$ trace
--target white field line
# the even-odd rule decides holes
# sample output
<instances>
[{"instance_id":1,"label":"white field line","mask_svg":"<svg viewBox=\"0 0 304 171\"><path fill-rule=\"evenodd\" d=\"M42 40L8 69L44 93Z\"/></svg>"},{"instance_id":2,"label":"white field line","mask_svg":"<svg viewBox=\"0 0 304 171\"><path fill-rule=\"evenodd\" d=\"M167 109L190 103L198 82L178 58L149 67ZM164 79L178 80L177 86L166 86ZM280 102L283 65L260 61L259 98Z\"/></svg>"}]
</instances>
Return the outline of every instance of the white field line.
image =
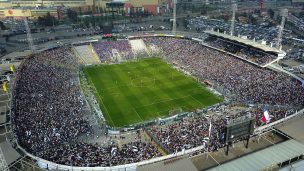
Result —
<instances>
[{"instance_id":1,"label":"white field line","mask_svg":"<svg viewBox=\"0 0 304 171\"><path fill-rule=\"evenodd\" d=\"M190 95L187 96L185 96L180 98L176 98L172 99L172 98L165 100L160 101L151 103L152 104L143 105L139 107L135 107L138 108L149 106L160 103L171 101L185 98L189 97Z\"/></svg>"},{"instance_id":2,"label":"white field line","mask_svg":"<svg viewBox=\"0 0 304 171\"><path fill-rule=\"evenodd\" d=\"M159 98L155 98L152 104L160 102L172 100L172 98L162 98L164 99Z\"/></svg>"},{"instance_id":3,"label":"white field line","mask_svg":"<svg viewBox=\"0 0 304 171\"><path fill-rule=\"evenodd\" d=\"M97 94L101 102L105 109L107 114L109 117L114 127L115 127L115 125L108 111L106 106L103 102L103 101L98 92L97 93ZM95 85L94 84L94 86L95 86Z\"/></svg>"},{"instance_id":4,"label":"white field line","mask_svg":"<svg viewBox=\"0 0 304 171\"><path fill-rule=\"evenodd\" d=\"M189 96L196 101L201 105L203 106L203 104L191 95Z\"/></svg>"},{"instance_id":5,"label":"white field line","mask_svg":"<svg viewBox=\"0 0 304 171\"><path fill-rule=\"evenodd\" d=\"M102 99L99 94L97 90L96 91L96 87L94 83L89 76L88 77L90 81L94 86L94 88L96 92L96 93L98 96L98 97L100 100L106 111L105 111L109 117L114 127L115 127L115 125L106 107L102 100Z\"/></svg>"},{"instance_id":6,"label":"white field line","mask_svg":"<svg viewBox=\"0 0 304 171\"><path fill-rule=\"evenodd\" d=\"M132 108L140 119L143 121L144 121L138 113L134 107L132 107Z\"/></svg>"}]
</instances>

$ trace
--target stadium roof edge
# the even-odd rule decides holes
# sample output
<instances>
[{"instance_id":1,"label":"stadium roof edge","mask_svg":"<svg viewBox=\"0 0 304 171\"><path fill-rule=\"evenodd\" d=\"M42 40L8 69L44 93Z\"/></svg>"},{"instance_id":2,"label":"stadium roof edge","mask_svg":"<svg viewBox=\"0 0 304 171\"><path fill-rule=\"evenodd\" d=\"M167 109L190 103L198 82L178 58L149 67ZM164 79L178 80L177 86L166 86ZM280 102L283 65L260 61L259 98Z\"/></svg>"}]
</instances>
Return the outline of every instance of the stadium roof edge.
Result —
<instances>
[{"instance_id":1,"label":"stadium roof edge","mask_svg":"<svg viewBox=\"0 0 304 171\"><path fill-rule=\"evenodd\" d=\"M304 128L304 123L303 125L304 119L304 115L300 115L299 117L296 117L290 120L283 124L276 126L275 128L280 131L298 141L302 143L304 143L304 134L300 131L297 130L303 130Z\"/></svg>"},{"instance_id":2,"label":"stadium roof edge","mask_svg":"<svg viewBox=\"0 0 304 171\"><path fill-rule=\"evenodd\" d=\"M205 33L222 38L227 39L229 40L238 42L244 44L248 46L255 47L253 48L259 49L266 52L270 52L278 54L280 56L285 56L286 54L286 52L282 50L279 50L273 47L271 47L267 45L262 44L249 39L245 39L238 37L234 36L230 36L230 35L214 31L212 31L208 30L210 31L205 31Z\"/></svg>"},{"instance_id":3,"label":"stadium roof edge","mask_svg":"<svg viewBox=\"0 0 304 171\"><path fill-rule=\"evenodd\" d=\"M216 167L210 169L210 171L233 170L247 170L245 171L265 170L273 168L277 168L280 164L293 158L300 156L304 154L304 144L292 139L291 139L281 143L253 153L237 159L231 161Z\"/></svg>"}]
</instances>

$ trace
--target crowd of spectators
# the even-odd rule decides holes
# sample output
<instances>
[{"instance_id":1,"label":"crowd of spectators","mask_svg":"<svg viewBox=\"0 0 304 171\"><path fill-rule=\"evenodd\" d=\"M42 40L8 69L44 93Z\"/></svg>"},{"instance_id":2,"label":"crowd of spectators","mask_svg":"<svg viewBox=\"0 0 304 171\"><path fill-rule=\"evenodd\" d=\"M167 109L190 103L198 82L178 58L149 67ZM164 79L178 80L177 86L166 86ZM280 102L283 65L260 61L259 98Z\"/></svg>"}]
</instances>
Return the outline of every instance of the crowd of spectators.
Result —
<instances>
[{"instance_id":1,"label":"crowd of spectators","mask_svg":"<svg viewBox=\"0 0 304 171\"><path fill-rule=\"evenodd\" d=\"M44 159L55 162L61 164L72 166L86 167L107 166L113 166L126 164L139 162L145 160L155 157L159 157L160 155L157 148L149 143L137 141L123 145L120 147L113 142L112 141L107 147L102 147L97 144L75 143L77 144L65 144L57 148L44 151L40 154Z\"/></svg>"},{"instance_id":2,"label":"crowd of spectators","mask_svg":"<svg viewBox=\"0 0 304 171\"><path fill-rule=\"evenodd\" d=\"M115 54L112 53L117 50L117 51L121 57L121 58L125 59L129 59L132 57L132 53L130 44L129 44L128 40L119 40L117 41L100 41L93 44L94 49L97 54L100 58L101 61L106 61L112 58Z\"/></svg>"},{"instance_id":3,"label":"crowd of spectators","mask_svg":"<svg viewBox=\"0 0 304 171\"><path fill-rule=\"evenodd\" d=\"M279 105L290 105L299 108L304 106L304 89L301 82L292 78L286 74L274 71L267 68L262 68L239 59L235 57L219 51L204 46L191 40L162 37L150 37L144 39L147 44L153 44L161 49L166 57L174 64L203 79L210 81L214 86L219 85L232 94L236 95L236 100L243 103Z\"/></svg>"},{"instance_id":4,"label":"crowd of spectators","mask_svg":"<svg viewBox=\"0 0 304 171\"><path fill-rule=\"evenodd\" d=\"M160 156L158 149L150 143L139 140L121 145L111 142L104 146L80 142L78 136L91 133L91 126L84 113L85 101L81 93L78 80L78 69L76 61L69 48L65 47L37 53L24 61L16 78L16 85L13 93L14 97L13 103L12 118L15 133L19 144L29 152L43 158L60 164L76 166L111 166L137 162L155 157ZM304 106L304 89L300 82L284 74L254 65L227 54L204 46L196 42L184 39L157 37L143 38L147 45L155 46L175 65L182 67L189 72L209 81L214 85L220 85L237 96L235 100L242 103L263 104L275 105L280 107L270 109L269 112L271 116L270 123L295 112L289 108L299 109ZM207 147L208 151L214 151L224 146L223 131L229 120L241 116L247 115L248 111L232 115L225 111L219 115L187 117L180 121L160 126L152 126L149 131L164 148L170 153L203 145ZM120 52L126 52L131 51L127 40L121 41L106 41L94 44L95 49L102 59L108 59L104 52L110 53L114 49ZM261 119L263 114L262 108L256 108L248 112L256 118L256 126L262 125ZM211 131L209 136L210 123L212 124Z\"/></svg>"},{"instance_id":5,"label":"crowd of spectators","mask_svg":"<svg viewBox=\"0 0 304 171\"><path fill-rule=\"evenodd\" d=\"M182 151L184 148L185 150L199 146L204 146L206 151L215 151L225 146L225 129L230 120L243 116L250 115L250 117L256 118L255 126L257 127L263 125L262 119L263 115L263 108L255 108L249 111L243 111L239 113L234 115L230 114L228 110L210 116L205 114L193 117L184 118L180 121L170 123L161 127L157 126L153 126L149 131L156 140L163 146L165 150L171 153ZM267 123L281 119L289 115L294 113L295 111L291 109L282 108L276 109L269 109L270 117L270 121ZM211 124L211 128L210 137L209 135L210 124Z\"/></svg>"},{"instance_id":6,"label":"crowd of spectators","mask_svg":"<svg viewBox=\"0 0 304 171\"><path fill-rule=\"evenodd\" d=\"M276 59L278 57L277 56L264 53L255 49L251 48L247 46L243 46L239 44L231 42L225 41L222 39L211 36L210 36L203 41L207 42L210 46L229 52L238 56L242 58L256 63L259 65L264 65Z\"/></svg>"},{"instance_id":7,"label":"crowd of spectators","mask_svg":"<svg viewBox=\"0 0 304 171\"><path fill-rule=\"evenodd\" d=\"M120 147L113 145L106 147L84 143L80 142L79 135L89 135L92 129L84 110L86 106L84 98L81 93L78 80L78 69L76 61L71 53L70 49L68 47L45 51L34 55L25 60L20 69L16 82L14 93L13 110L12 119L14 123L14 130L19 144L29 152L45 159L62 164L77 166L110 166L136 162L154 157L160 155L157 149L149 143L138 141L123 145Z\"/></svg>"},{"instance_id":8,"label":"crowd of spectators","mask_svg":"<svg viewBox=\"0 0 304 171\"><path fill-rule=\"evenodd\" d=\"M301 62L304 62L304 49L298 48L293 48L292 50L288 51L288 52L285 58L291 59L294 60Z\"/></svg>"},{"instance_id":9,"label":"crowd of spectators","mask_svg":"<svg viewBox=\"0 0 304 171\"><path fill-rule=\"evenodd\" d=\"M47 149L59 145L63 142L70 141L82 133L87 133L90 131L90 127L84 118L82 111L84 105L84 101L79 88L79 84L72 80L77 77L78 68L70 66L76 66L72 55L67 48L46 51L34 56L24 62L21 69L16 82L14 102L15 107L14 112L15 131L16 131L19 144L31 152L34 152Z\"/></svg>"}]
</instances>

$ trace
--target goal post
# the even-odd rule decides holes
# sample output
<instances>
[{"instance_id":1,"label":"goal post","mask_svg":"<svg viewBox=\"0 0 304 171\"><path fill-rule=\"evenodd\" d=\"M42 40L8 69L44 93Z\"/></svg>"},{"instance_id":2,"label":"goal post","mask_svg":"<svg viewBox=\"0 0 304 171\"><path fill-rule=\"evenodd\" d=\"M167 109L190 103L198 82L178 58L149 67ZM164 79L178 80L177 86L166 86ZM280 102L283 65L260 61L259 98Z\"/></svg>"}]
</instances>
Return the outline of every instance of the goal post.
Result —
<instances>
[{"instance_id":1,"label":"goal post","mask_svg":"<svg viewBox=\"0 0 304 171\"><path fill-rule=\"evenodd\" d=\"M169 110L169 116L172 116L183 112L182 108L176 108Z\"/></svg>"}]
</instances>

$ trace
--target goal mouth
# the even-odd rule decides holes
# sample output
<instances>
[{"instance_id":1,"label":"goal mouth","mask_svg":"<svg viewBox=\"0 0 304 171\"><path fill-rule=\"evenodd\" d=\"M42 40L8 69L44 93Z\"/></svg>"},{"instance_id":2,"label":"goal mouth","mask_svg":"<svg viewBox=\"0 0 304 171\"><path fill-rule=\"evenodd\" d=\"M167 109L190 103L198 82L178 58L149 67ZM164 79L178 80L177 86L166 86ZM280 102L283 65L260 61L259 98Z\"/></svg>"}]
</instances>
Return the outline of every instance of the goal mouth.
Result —
<instances>
[{"instance_id":1,"label":"goal mouth","mask_svg":"<svg viewBox=\"0 0 304 171\"><path fill-rule=\"evenodd\" d=\"M155 78L141 77L140 78L136 78L132 79L131 84L131 86L138 87L146 87L155 86L156 82L156 79Z\"/></svg>"},{"instance_id":2,"label":"goal mouth","mask_svg":"<svg viewBox=\"0 0 304 171\"><path fill-rule=\"evenodd\" d=\"M176 108L169 110L169 116L173 116L179 114L183 112L183 109L181 108Z\"/></svg>"}]
</instances>

